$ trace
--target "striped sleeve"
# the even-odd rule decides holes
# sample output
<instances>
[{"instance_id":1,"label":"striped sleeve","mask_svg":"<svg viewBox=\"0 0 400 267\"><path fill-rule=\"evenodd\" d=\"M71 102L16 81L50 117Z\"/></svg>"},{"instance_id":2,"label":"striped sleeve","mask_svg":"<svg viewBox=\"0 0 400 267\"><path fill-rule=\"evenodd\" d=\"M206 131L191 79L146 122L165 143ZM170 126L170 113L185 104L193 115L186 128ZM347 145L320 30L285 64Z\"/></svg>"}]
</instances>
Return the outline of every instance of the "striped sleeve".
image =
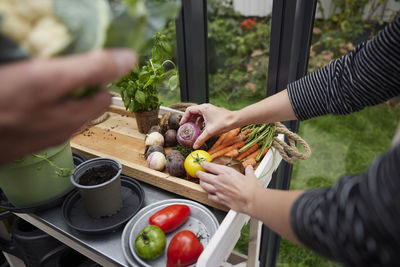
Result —
<instances>
[{"instance_id":1,"label":"striped sleeve","mask_svg":"<svg viewBox=\"0 0 400 267\"><path fill-rule=\"evenodd\" d=\"M294 111L299 120L303 120L327 114L346 114L358 111L367 106L372 106L383 102L393 97L400 95L400 16L397 16L392 23L388 24L375 38L361 44L350 53L338 59L332 61L326 66L288 85L288 95Z\"/></svg>"},{"instance_id":2,"label":"striped sleeve","mask_svg":"<svg viewBox=\"0 0 400 267\"><path fill-rule=\"evenodd\" d=\"M353 176L345 176L338 180L336 184L329 188L320 188L307 191L298 197L292 207L290 217L291 226L298 239L306 246L326 257L342 263L346 266L399 266L400 258L400 232L399 228L400 216L400 145L397 145L385 154L375 159L369 169L364 173Z\"/></svg>"}]
</instances>

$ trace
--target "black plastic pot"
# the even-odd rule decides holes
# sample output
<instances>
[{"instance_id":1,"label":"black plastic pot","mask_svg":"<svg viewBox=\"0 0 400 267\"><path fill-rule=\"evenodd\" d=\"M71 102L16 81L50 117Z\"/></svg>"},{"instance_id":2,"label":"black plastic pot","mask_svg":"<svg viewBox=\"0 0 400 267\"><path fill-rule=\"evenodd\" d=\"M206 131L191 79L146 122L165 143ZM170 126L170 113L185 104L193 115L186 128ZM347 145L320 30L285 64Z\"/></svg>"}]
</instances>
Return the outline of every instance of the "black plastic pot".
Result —
<instances>
[{"instance_id":1,"label":"black plastic pot","mask_svg":"<svg viewBox=\"0 0 400 267\"><path fill-rule=\"evenodd\" d=\"M68 247L64 245L64 246L54 250L48 253L43 259L39 266L42 267L96 267L101 266L75 250Z\"/></svg>"},{"instance_id":2,"label":"black plastic pot","mask_svg":"<svg viewBox=\"0 0 400 267\"><path fill-rule=\"evenodd\" d=\"M25 265L28 267L40 266L43 257L52 251L60 247L65 247L62 243L34 226L20 218L16 218L13 224L11 229L12 239L8 240L0 239L0 246L1 250L11 254L19 258L24 261Z\"/></svg>"},{"instance_id":3,"label":"black plastic pot","mask_svg":"<svg viewBox=\"0 0 400 267\"><path fill-rule=\"evenodd\" d=\"M110 216L118 212L122 208L121 185L121 181L120 177L122 169L121 165L117 160L109 158L94 158L83 163L78 166L71 176L71 181L74 186L77 187L82 198L86 210L91 217L96 218ZM95 185L83 185L79 183L80 179L87 170L94 168L100 167L105 165L110 165L117 170L117 174L109 179L109 180L103 183Z\"/></svg>"}]
</instances>

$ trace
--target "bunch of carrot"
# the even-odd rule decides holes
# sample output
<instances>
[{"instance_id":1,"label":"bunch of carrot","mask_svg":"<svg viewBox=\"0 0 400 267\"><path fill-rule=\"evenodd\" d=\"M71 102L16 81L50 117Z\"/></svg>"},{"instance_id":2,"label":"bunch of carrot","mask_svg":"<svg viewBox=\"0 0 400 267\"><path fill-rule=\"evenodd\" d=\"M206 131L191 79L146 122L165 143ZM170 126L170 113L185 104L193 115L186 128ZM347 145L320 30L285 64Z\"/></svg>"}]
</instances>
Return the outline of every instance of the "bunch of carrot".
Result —
<instances>
[{"instance_id":1,"label":"bunch of carrot","mask_svg":"<svg viewBox=\"0 0 400 267\"><path fill-rule=\"evenodd\" d=\"M213 159L220 156L226 156L234 158L242 162L244 167L251 165L254 167L257 163L267 152L272 143L275 132L275 126L271 124L254 124L241 128L236 128L222 134L208 152Z\"/></svg>"}]
</instances>

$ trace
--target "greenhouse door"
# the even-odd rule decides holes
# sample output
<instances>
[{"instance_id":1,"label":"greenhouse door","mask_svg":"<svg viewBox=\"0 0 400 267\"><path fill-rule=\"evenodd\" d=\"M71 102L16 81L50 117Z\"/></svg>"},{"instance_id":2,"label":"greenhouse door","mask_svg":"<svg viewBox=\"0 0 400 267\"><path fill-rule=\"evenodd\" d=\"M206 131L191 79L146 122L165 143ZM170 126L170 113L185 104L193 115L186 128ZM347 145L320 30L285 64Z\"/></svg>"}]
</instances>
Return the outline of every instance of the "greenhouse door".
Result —
<instances>
[{"instance_id":1,"label":"greenhouse door","mask_svg":"<svg viewBox=\"0 0 400 267\"><path fill-rule=\"evenodd\" d=\"M182 102L210 103L232 109L239 108L285 89L288 83L306 75L308 56L316 4L317 0L279 0L259 1L270 13L265 20L258 20L249 16L242 16L239 29L230 36L224 34L234 27L235 10L229 10L230 6L237 9L239 5L246 9L246 1L212 0L183 0L181 13L176 22L177 46L180 77L180 94ZM260 253L260 266L275 266L279 249L280 237L263 225ZM293 165L282 162L269 187L284 189L288 189ZM255 24L260 31L255 33L250 38L262 36L264 40L252 51L246 51L251 43L247 42L246 33L250 34L256 29ZM260 66L253 75L260 78L255 81L241 72L241 65L243 61L247 61L246 70L251 72L255 66ZM298 121L290 121L285 124L291 130L297 133ZM231 84L227 83L221 88L215 88L231 78ZM242 58L232 57L239 54L243 54ZM243 39L237 36L242 34ZM233 54L228 54L231 49ZM252 93L255 97L249 96Z\"/></svg>"}]
</instances>

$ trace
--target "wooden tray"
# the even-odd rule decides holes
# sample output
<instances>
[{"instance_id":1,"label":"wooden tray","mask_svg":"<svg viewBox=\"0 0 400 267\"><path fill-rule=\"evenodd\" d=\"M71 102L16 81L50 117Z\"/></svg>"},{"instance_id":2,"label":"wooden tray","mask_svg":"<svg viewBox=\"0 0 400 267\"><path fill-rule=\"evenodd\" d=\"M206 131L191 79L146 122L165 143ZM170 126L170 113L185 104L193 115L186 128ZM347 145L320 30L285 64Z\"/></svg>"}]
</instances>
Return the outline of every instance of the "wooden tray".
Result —
<instances>
[{"instance_id":1,"label":"wooden tray","mask_svg":"<svg viewBox=\"0 0 400 267\"><path fill-rule=\"evenodd\" d=\"M122 173L144 182L188 198L216 208L227 211L227 207L208 200L207 193L196 183L184 179L171 176L166 172L160 172L148 168L143 154L145 149L145 145L144 141L145 135L138 132L136 121L132 114L117 106L110 106L108 119L101 123L87 128L74 136L71 140L71 146L73 151L80 153L89 158L100 157L110 157L120 161L123 167Z\"/></svg>"}]
</instances>

